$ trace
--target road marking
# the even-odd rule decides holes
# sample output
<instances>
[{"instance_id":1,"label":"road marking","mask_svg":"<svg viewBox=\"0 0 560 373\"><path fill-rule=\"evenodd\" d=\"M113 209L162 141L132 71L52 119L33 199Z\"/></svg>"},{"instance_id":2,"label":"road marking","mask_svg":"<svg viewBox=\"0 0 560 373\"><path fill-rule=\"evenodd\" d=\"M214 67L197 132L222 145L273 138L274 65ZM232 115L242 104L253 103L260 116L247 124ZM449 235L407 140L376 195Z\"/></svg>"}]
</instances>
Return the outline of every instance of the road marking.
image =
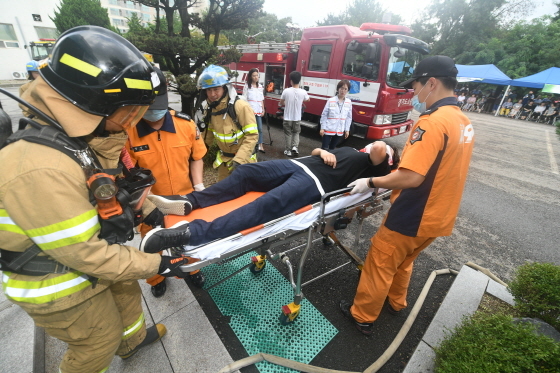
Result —
<instances>
[{"instance_id":1,"label":"road marking","mask_svg":"<svg viewBox=\"0 0 560 373\"><path fill-rule=\"evenodd\" d=\"M549 135L550 131L546 130L545 132L546 134L546 138L547 148L550 160L551 169L553 174L559 174L558 164L557 163L554 154L552 145L551 140Z\"/></svg>"}]
</instances>

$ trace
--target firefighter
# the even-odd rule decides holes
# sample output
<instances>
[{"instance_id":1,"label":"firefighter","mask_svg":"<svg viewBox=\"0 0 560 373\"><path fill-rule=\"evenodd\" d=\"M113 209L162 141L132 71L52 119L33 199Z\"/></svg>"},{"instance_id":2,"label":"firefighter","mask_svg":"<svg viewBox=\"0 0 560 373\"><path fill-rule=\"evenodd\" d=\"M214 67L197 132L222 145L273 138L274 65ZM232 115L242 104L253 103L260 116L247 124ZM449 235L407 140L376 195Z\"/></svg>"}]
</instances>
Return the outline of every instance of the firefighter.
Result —
<instances>
[{"instance_id":1,"label":"firefighter","mask_svg":"<svg viewBox=\"0 0 560 373\"><path fill-rule=\"evenodd\" d=\"M50 335L67 343L68 348L60 365L61 373L90 372L106 372L115 354L124 359L135 354L140 348L158 340L166 333L165 325L157 324L147 329L141 303L141 291L137 280L158 274L185 277L179 267L187 262L181 257L148 255L122 243L132 234L134 216L126 203L108 205L108 201L114 201L115 188L109 175L101 177L106 183L94 188L96 177L116 168L120 153L127 138L125 130L135 125L153 101L159 81L151 66L134 46L122 37L104 28L93 26L81 26L66 31L57 41L50 59L40 66L40 75L21 98L41 111L31 128L14 133L0 153L0 252L3 275L3 290L8 299L21 307ZM147 221L161 220L162 213L153 206L144 204L143 215Z\"/></svg>"},{"instance_id":2,"label":"firefighter","mask_svg":"<svg viewBox=\"0 0 560 373\"><path fill-rule=\"evenodd\" d=\"M206 143L210 146L215 138L219 148L213 166L218 169L218 180L222 180L230 174L238 165L256 162L256 146L258 139L258 130L253 110L246 101L238 99L236 91L230 84L226 70L218 66L210 65L201 74L198 81L198 88L203 90L207 103L205 121L208 126L205 136Z\"/></svg>"},{"instance_id":3,"label":"firefighter","mask_svg":"<svg viewBox=\"0 0 560 373\"><path fill-rule=\"evenodd\" d=\"M188 115L168 109L168 98L166 78L158 68L154 67L162 84L163 89L158 91L156 99L146 112L138 125L127 131L129 137L126 146L132 160L137 166L144 167L152 171L157 181L150 191L157 195L185 195L195 190L200 191L204 189L203 178L203 158L207 150L198 128ZM154 297L162 297L166 291L166 278L160 275L156 275L146 280L151 286L151 291ZM189 280L197 287L202 287L205 279L201 271L197 270L190 272ZM146 224L141 224L140 231L143 237L153 227ZM174 212L183 214L183 210Z\"/></svg>"},{"instance_id":4,"label":"firefighter","mask_svg":"<svg viewBox=\"0 0 560 373\"><path fill-rule=\"evenodd\" d=\"M28 73L28 81L19 88L19 96L21 97L26 90L28 89L31 84L39 75L38 66L39 68L39 62L32 60L26 64L26 69ZM20 107L24 116L29 117L32 113L28 109L28 108L21 104L19 104L19 108Z\"/></svg>"}]
</instances>

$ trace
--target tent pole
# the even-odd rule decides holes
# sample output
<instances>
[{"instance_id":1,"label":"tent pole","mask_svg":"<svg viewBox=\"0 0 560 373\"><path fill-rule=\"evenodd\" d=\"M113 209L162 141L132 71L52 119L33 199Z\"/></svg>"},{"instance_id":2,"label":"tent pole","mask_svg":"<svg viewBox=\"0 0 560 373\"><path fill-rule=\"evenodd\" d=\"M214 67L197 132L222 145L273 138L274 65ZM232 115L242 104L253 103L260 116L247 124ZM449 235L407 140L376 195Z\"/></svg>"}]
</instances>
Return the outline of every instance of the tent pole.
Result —
<instances>
[{"instance_id":1,"label":"tent pole","mask_svg":"<svg viewBox=\"0 0 560 373\"><path fill-rule=\"evenodd\" d=\"M494 116L498 116L500 109L501 108L504 101L509 91L510 87L510 85L508 85L500 103L496 111Z\"/></svg>"}]
</instances>

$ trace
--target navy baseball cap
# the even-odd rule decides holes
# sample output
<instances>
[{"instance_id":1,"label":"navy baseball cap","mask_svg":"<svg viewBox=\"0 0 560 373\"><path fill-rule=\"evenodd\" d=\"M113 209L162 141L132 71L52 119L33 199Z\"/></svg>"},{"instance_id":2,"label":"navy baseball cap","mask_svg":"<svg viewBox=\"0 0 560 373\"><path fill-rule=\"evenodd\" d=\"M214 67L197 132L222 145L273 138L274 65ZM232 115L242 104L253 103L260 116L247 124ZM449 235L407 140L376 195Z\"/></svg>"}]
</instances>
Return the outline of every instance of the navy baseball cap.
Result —
<instances>
[{"instance_id":1,"label":"navy baseball cap","mask_svg":"<svg viewBox=\"0 0 560 373\"><path fill-rule=\"evenodd\" d=\"M149 110L164 110L168 109L168 101L167 84L165 76L162 71L158 68L154 66L153 68L157 75L160 81L160 85L157 87L155 87L157 94L154 102L149 106Z\"/></svg>"},{"instance_id":2,"label":"navy baseball cap","mask_svg":"<svg viewBox=\"0 0 560 373\"><path fill-rule=\"evenodd\" d=\"M458 73L454 60L446 56L439 55L435 56L431 56L424 59L419 63L415 69L411 78L399 85L401 87L408 88L408 89L412 88L412 83L422 77L451 77L456 78Z\"/></svg>"}]
</instances>

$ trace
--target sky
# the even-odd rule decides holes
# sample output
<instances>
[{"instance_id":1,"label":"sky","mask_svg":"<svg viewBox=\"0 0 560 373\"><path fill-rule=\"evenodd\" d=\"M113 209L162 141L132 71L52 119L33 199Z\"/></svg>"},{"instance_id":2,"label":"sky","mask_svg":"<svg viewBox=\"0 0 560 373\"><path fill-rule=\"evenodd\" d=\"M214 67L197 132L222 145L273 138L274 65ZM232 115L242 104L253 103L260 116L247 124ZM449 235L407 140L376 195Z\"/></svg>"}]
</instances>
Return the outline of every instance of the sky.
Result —
<instances>
[{"instance_id":1,"label":"sky","mask_svg":"<svg viewBox=\"0 0 560 373\"><path fill-rule=\"evenodd\" d=\"M291 16L293 21L301 27L309 27L314 26L316 21L322 20L330 13L337 14L341 13L352 0L265 0L264 9L266 12L275 14L280 18ZM379 0L383 6L393 13L400 14L403 18L405 24L411 24L414 19L422 12L423 8L430 4L431 0ZM529 15L529 19L539 17L546 14L551 14L556 12L557 8L554 4L554 0L535 0L536 6L533 14Z\"/></svg>"}]
</instances>

